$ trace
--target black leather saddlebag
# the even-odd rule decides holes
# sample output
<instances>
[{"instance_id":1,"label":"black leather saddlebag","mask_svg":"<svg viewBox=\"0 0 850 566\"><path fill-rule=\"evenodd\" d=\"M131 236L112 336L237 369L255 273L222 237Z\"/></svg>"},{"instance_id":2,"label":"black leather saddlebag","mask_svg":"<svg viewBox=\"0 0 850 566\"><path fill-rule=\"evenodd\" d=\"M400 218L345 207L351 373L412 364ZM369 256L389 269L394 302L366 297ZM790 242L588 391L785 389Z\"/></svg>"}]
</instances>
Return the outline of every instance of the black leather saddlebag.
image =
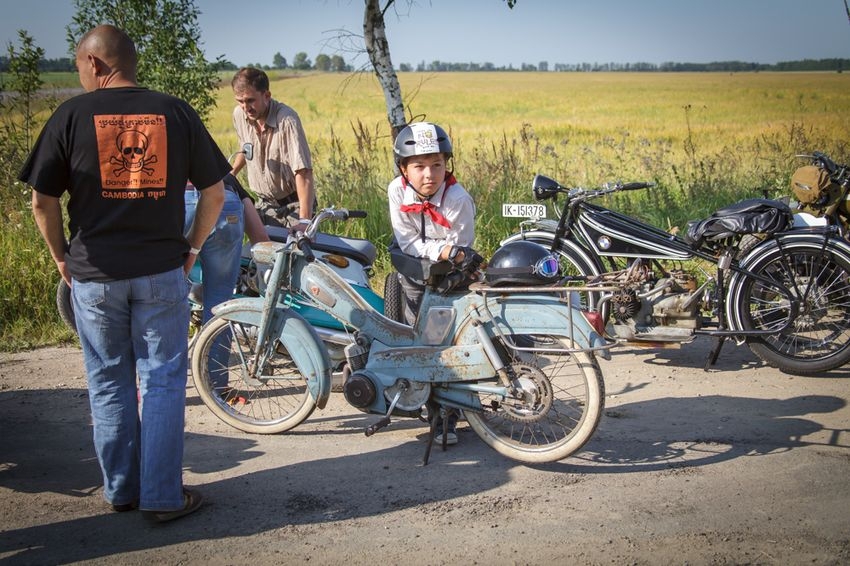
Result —
<instances>
[{"instance_id":1,"label":"black leather saddlebag","mask_svg":"<svg viewBox=\"0 0 850 566\"><path fill-rule=\"evenodd\" d=\"M746 234L771 234L789 229L793 223L793 216L789 206L779 201L755 198L738 202L718 210L707 219L689 222L684 238L693 248L697 248L707 241L714 241Z\"/></svg>"}]
</instances>

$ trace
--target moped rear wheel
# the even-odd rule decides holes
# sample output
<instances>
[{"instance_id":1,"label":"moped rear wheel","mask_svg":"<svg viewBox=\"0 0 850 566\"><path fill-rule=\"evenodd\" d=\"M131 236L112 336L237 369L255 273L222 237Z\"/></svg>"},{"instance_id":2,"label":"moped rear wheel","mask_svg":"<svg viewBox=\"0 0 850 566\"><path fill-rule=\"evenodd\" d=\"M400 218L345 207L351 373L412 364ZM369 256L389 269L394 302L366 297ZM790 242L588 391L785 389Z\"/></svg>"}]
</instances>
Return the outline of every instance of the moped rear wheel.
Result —
<instances>
[{"instance_id":1,"label":"moped rear wheel","mask_svg":"<svg viewBox=\"0 0 850 566\"><path fill-rule=\"evenodd\" d=\"M304 378L281 343L277 342L259 377L250 378L249 364L253 362L257 333L257 326L214 318L205 325L198 336L192 360L192 379L202 401L218 418L233 427L249 433L272 434L288 431L308 418L317 405Z\"/></svg>"},{"instance_id":2,"label":"moped rear wheel","mask_svg":"<svg viewBox=\"0 0 850 566\"><path fill-rule=\"evenodd\" d=\"M405 323L403 303L404 299L398 272L392 271L385 277L384 294L384 316L398 322Z\"/></svg>"},{"instance_id":3,"label":"moped rear wheel","mask_svg":"<svg viewBox=\"0 0 850 566\"><path fill-rule=\"evenodd\" d=\"M561 343L557 337L535 336L511 337L525 347L537 345L541 350L516 354L508 361L518 387L516 396L503 397L483 392L478 394L483 411L479 412L465 411L465 415L472 428L486 444L505 456L526 463L540 463L557 461L574 454L589 440L597 427L604 407L604 382L598 363L592 351L569 354L539 351Z\"/></svg>"},{"instance_id":4,"label":"moped rear wheel","mask_svg":"<svg viewBox=\"0 0 850 566\"><path fill-rule=\"evenodd\" d=\"M761 359L784 372L799 375L813 375L834 369L850 362L850 256L831 246L824 250L818 242L797 241L783 243L782 248L775 246L749 260L746 266L753 273L777 282L777 287L738 273L730 283L728 308L730 321L743 330L777 330L771 334L746 338L749 348ZM794 310L791 300L778 290L780 286L788 289L800 307ZM789 327L781 331L790 316L792 320Z\"/></svg>"}]
</instances>

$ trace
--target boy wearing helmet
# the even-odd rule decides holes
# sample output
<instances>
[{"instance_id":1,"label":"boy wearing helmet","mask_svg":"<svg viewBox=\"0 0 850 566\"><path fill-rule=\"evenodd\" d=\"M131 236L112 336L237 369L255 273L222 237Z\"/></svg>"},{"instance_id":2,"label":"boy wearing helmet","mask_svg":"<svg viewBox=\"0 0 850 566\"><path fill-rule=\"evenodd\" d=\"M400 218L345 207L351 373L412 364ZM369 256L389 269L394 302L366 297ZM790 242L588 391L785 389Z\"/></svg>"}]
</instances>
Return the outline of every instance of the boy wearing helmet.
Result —
<instances>
[{"instance_id":1,"label":"boy wearing helmet","mask_svg":"<svg viewBox=\"0 0 850 566\"><path fill-rule=\"evenodd\" d=\"M399 132L394 144L395 161L400 173L388 186L389 211L395 241L404 254L437 262L449 260L470 273L475 272L483 260L471 247L474 241L475 205L470 195L457 181L447 165L453 154L451 142L447 134L439 125L418 121L407 126ZM425 283L399 273L399 278L404 297L404 316L407 324L414 325L424 293ZM455 416L449 418L448 444L456 444ZM436 440L442 442L441 434Z\"/></svg>"}]
</instances>

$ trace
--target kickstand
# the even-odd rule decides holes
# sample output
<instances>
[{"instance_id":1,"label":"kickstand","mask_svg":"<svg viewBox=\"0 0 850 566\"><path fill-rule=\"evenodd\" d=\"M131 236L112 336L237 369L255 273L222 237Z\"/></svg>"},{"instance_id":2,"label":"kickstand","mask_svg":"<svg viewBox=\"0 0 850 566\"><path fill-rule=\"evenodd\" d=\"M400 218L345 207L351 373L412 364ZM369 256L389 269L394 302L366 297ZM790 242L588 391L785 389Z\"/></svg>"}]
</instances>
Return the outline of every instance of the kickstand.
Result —
<instances>
[{"instance_id":1,"label":"kickstand","mask_svg":"<svg viewBox=\"0 0 850 566\"><path fill-rule=\"evenodd\" d=\"M437 422L437 418L432 418L430 422L428 439L426 445L426 449L423 460L423 466L428 464L429 459L434 439L436 435Z\"/></svg>"},{"instance_id":2,"label":"kickstand","mask_svg":"<svg viewBox=\"0 0 850 566\"><path fill-rule=\"evenodd\" d=\"M449 425L448 423L450 414L455 413L455 409L450 409L448 410L441 406L439 410L441 418L439 420L442 424L442 440L441 444L443 452L447 450L447 444ZM427 465L435 436L437 432L438 422L438 418L432 418L430 421L429 435L426 447L426 451L423 460L423 465Z\"/></svg>"},{"instance_id":3,"label":"kickstand","mask_svg":"<svg viewBox=\"0 0 850 566\"><path fill-rule=\"evenodd\" d=\"M715 346L712 349L709 354L704 367L704 371L708 371L710 366L714 365L718 358L723 345L727 337L717 337Z\"/></svg>"}]
</instances>

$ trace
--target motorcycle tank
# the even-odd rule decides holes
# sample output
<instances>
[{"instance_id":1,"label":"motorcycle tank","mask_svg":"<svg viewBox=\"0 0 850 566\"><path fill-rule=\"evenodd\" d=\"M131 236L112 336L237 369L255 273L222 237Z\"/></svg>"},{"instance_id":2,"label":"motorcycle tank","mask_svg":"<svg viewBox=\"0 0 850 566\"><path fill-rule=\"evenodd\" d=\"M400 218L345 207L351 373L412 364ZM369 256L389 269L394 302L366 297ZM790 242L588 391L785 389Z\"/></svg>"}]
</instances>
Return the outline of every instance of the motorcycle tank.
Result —
<instances>
[{"instance_id":1,"label":"motorcycle tank","mask_svg":"<svg viewBox=\"0 0 850 566\"><path fill-rule=\"evenodd\" d=\"M659 259L684 260L692 257L689 246L679 237L614 211L584 202L583 213L578 216L578 228L588 244L599 256L635 257Z\"/></svg>"}]
</instances>

